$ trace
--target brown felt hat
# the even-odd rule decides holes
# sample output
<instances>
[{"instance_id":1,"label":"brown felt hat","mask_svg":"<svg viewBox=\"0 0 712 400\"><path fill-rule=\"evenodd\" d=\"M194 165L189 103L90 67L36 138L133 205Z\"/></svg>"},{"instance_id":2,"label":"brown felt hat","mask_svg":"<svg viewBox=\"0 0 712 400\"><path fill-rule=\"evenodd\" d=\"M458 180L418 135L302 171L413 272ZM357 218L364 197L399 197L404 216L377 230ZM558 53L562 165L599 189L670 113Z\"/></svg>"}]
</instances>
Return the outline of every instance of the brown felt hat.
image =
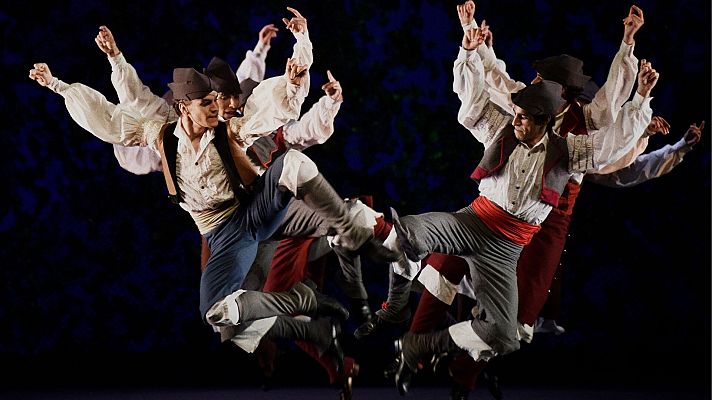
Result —
<instances>
[{"instance_id":1,"label":"brown felt hat","mask_svg":"<svg viewBox=\"0 0 712 400\"><path fill-rule=\"evenodd\" d=\"M530 85L512 95L512 102L534 116L555 116L560 107L566 102L561 96L563 87L558 83L553 81L543 80L535 84Z\"/></svg>"},{"instance_id":2,"label":"brown felt hat","mask_svg":"<svg viewBox=\"0 0 712 400\"><path fill-rule=\"evenodd\" d=\"M242 91L236 75L227 62L217 57L213 57L208 66L204 72L209 77L213 84L215 90L224 94L238 96Z\"/></svg>"},{"instance_id":3,"label":"brown felt hat","mask_svg":"<svg viewBox=\"0 0 712 400\"><path fill-rule=\"evenodd\" d=\"M534 61L532 65L535 70L543 79L557 82L563 86L578 89L583 89L586 83L590 80L590 76L583 74L583 61L567 54L563 54Z\"/></svg>"},{"instance_id":4,"label":"brown felt hat","mask_svg":"<svg viewBox=\"0 0 712 400\"><path fill-rule=\"evenodd\" d=\"M209 94L214 90L209 77L192 68L175 68L173 72L173 82L169 83L168 86L172 92L174 100L191 100L203 98Z\"/></svg>"}]
</instances>

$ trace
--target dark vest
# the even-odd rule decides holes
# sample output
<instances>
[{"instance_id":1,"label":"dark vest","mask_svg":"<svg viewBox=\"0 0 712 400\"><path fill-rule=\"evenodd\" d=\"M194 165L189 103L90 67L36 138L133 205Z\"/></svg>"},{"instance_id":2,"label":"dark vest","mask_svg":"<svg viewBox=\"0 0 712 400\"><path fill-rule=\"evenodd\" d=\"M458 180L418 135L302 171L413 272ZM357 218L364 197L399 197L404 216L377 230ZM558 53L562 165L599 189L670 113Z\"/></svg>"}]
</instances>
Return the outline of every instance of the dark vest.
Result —
<instances>
[{"instance_id":1,"label":"dark vest","mask_svg":"<svg viewBox=\"0 0 712 400\"><path fill-rule=\"evenodd\" d=\"M283 128L281 127L269 135L259 138L248 148L246 153L252 162L265 168L268 168L272 161L280 155L287 151L288 147L284 139Z\"/></svg>"},{"instance_id":2,"label":"dark vest","mask_svg":"<svg viewBox=\"0 0 712 400\"><path fill-rule=\"evenodd\" d=\"M169 193L168 197L172 203L177 204L182 201L182 197L178 187L176 171L177 167L177 153L178 139L173 133L177 125L177 121L163 126L159 137L159 146L163 160L164 171ZM236 197L241 203L248 197L251 187L243 184L239 175L229 147L226 124L221 121L217 126L214 131L215 136L212 143L216 148L223 164L231 186Z\"/></svg>"},{"instance_id":3,"label":"dark vest","mask_svg":"<svg viewBox=\"0 0 712 400\"><path fill-rule=\"evenodd\" d=\"M556 207L566 184L571 175L568 171L568 147L565 139L557 135L550 134L546 152L540 196L541 201L552 206ZM515 135L513 126L508 125L498 140L486 149L480 162L471 175L471 179L479 181L484 178L495 174L505 165L514 149L519 143Z\"/></svg>"}]
</instances>

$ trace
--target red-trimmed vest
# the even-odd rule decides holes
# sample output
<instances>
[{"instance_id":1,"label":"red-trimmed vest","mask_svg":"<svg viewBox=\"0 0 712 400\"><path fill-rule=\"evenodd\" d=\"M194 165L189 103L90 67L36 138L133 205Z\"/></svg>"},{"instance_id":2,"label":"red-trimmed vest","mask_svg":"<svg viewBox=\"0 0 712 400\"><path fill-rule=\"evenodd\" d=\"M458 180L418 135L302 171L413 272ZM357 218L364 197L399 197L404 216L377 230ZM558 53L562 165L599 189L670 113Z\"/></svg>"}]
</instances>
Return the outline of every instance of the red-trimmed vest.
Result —
<instances>
[{"instance_id":1,"label":"red-trimmed vest","mask_svg":"<svg viewBox=\"0 0 712 400\"><path fill-rule=\"evenodd\" d=\"M246 152L251 161L257 165L267 169L274 159L286 151L289 147L284 139L283 130L282 126L269 135L261 137L254 142L247 150Z\"/></svg>"},{"instance_id":2,"label":"red-trimmed vest","mask_svg":"<svg viewBox=\"0 0 712 400\"><path fill-rule=\"evenodd\" d=\"M565 139L555 134L549 134L549 139L547 147L543 172L540 198L543 203L556 207L566 184L571 176L568 170L568 147ZM505 165L514 149L519 143L515 136L513 126L508 125L498 140L486 149L480 162L471 175L472 179L478 181L486 177L496 174Z\"/></svg>"}]
</instances>

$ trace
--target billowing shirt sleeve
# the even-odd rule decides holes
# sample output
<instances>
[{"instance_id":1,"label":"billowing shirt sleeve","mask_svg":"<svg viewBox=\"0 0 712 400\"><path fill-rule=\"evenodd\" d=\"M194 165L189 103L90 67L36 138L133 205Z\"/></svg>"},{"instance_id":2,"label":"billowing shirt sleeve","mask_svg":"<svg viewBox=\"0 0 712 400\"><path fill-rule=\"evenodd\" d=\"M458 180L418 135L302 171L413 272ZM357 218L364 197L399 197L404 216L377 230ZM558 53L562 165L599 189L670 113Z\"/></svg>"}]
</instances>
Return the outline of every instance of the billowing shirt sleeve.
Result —
<instances>
[{"instance_id":1,"label":"billowing shirt sleeve","mask_svg":"<svg viewBox=\"0 0 712 400\"><path fill-rule=\"evenodd\" d=\"M322 96L316 104L297 121L291 121L286 124L283 129L284 139L292 147L296 149L302 150L310 146L323 143L330 138L334 131L334 120L340 108L342 101L334 101L330 96Z\"/></svg>"},{"instance_id":2,"label":"billowing shirt sleeve","mask_svg":"<svg viewBox=\"0 0 712 400\"><path fill-rule=\"evenodd\" d=\"M293 33L296 40L296 42L293 47L293 53L292 58L300 65L306 65L308 69L312 67L313 61L313 48L312 43L310 40L308 31L300 33Z\"/></svg>"},{"instance_id":3,"label":"billowing shirt sleeve","mask_svg":"<svg viewBox=\"0 0 712 400\"><path fill-rule=\"evenodd\" d=\"M236 132L238 140L249 146L258 138L269 134L289 121L298 119L302 106L307 94L304 86L298 86L291 83L283 75L264 80L255 88L251 96L247 100L245 107L244 118L231 118L229 122L232 133Z\"/></svg>"},{"instance_id":4,"label":"billowing shirt sleeve","mask_svg":"<svg viewBox=\"0 0 712 400\"><path fill-rule=\"evenodd\" d=\"M77 83L68 84L54 77L48 88L63 96L69 115L76 123L102 141L114 144L114 154L121 167L135 174L146 174L150 172L161 170L161 164L160 155L153 149L146 147L127 147L122 144L122 129L128 129L132 126L134 130L131 134L125 136L126 144L137 146L144 144L143 138L136 135L140 131L138 127L142 119L138 114L123 109L110 102L99 92L85 85Z\"/></svg>"},{"instance_id":5,"label":"billowing shirt sleeve","mask_svg":"<svg viewBox=\"0 0 712 400\"><path fill-rule=\"evenodd\" d=\"M112 68L111 80L119 99L119 103L136 111L146 118L157 119L164 119L167 121L173 121L178 119L177 115L170 104L163 98L154 94L140 79L134 67L126 61L122 52L117 57L108 57Z\"/></svg>"},{"instance_id":6,"label":"billowing shirt sleeve","mask_svg":"<svg viewBox=\"0 0 712 400\"><path fill-rule=\"evenodd\" d=\"M461 105L458 114L458 122L470 131L472 135L486 147L494 141L505 126L511 122L512 115L490 100L490 95L486 88L484 77L484 69L479 55L475 50L469 51L461 47L453 67L453 90L461 101Z\"/></svg>"},{"instance_id":7,"label":"billowing shirt sleeve","mask_svg":"<svg viewBox=\"0 0 712 400\"><path fill-rule=\"evenodd\" d=\"M238 67L236 74L238 81L241 82L248 78L256 82L260 82L264 79L266 71L266 59L270 46L264 44L258 40L257 44L253 50L248 50L246 53L245 58Z\"/></svg>"},{"instance_id":8,"label":"billowing shirt sleeve","mask_svg":"<svg viewBox=\"0 0 712 400\"><path fill-rule=\"evenodd\" d=\"M583 172L595 173L612 164L631 151L642 136L652 117L652 111L649 97L645 98L636 93L633 99L625 103L614 124L606 129L594 131L588 135L571 135L567 136L569 155L569 169L573 172Z\"/></svg>"},{"instance_id":9,"label":"billowing shirt sleeve","mask_svg":"<svg viewBox=\"0 0 712 400\"><path fill-rule=\"evenodd\" d=\"M600 130L605 129L616 121L616 117L622 106L630 97L633 87L635 83L638 70L638 60L633 54L634 46L621 42L619 50L612 61L607 80L595 95L590 104L584 105L583 109L586 122L586 126L589 131Z\"/></svg>"},{"instance_id":10,"label":"billowing shirt sleeve","mask_svg":"<svg viewBox=\"0 0 712 400\"><path fill-rule=\"evenodd\" d=\"M69 85L55 78L47 85L52 90L64 97L66 106L71 118L83 128L101 140L109 143L127 146L144 146L148 145L155 149L155 142L159 136L155 126L159 129L165 121L160 120L148 120L131 108L121 105L115 105L107 100L101 93L82 84L76 83ZM154 132L153 138L146 135L147 131ZM151 129L147 130L143 128L151 125ZM147 122L152 121L152 125Z\"/></svg>"},{"instance_id":11,"label":"billowing shirt sleeve","mask_svg":"<svg viewBox=\"0 0 712 400\"><path fill-rule=\"evenodd\" d=\"M308 94L310 87L310 69L313 63L313 47L309 37L308 31L300 33L292 33L296 39L296 43L293 47L293 52L292 57L298 65L307 65L306 77L301 84L301 88Z\"/></svg>"},{"instance_id":12,"label":"billowing shirt sleeve","mask_svg":"<svg viewBox=\"0 0 712 400\"><path fill-rule=\"evenodd\" d=\"M148 147L142 147L136 146L128 147L114 144L113 147L115 157L122 168L136 175L143 175L152 172L157 172L162 171L161 157L159 153Z\"/></svg>"},{"instance_id":13,"label":"billowing shirt sleeve","mask_svg":"<svg viewBox=\"0 0 712 400\"><path fill-rule=\"evenodd\" d=\"M655 151L638 156L633 163L627 167L605 175L599 174L588 174L584 176L586 180L605 186L617 188L631 187L666 174L676 167L682 161L685 154L691 150L691 147L682 139L673 145L667 145Z\"/></svg>"}]
</instances>

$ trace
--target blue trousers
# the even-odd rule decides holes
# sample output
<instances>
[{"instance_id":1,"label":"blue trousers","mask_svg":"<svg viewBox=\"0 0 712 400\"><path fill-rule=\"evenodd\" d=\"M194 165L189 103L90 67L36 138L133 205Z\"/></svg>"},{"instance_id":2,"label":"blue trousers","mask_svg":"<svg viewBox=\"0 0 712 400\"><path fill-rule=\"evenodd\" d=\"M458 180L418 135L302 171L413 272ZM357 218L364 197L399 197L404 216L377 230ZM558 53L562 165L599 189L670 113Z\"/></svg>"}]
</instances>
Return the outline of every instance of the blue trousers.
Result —
<instances>
[{"instance_id":1,"label":"blue trousers","mask_svg":"<svg viewBox=\"0 0 712 400\"><path fill-rule=\"evenodd\" d=\"M284 155L280 155L271 165L264 174L257 179L254 185L252 194L244 203L240 204L233 214L214 229L204 235L208 243L211 253L201 278L200 287L200 310L202 319L213 304L228 295L240 289L251 266L255 259L259 242L272 236L281 224L289 204L294 198L292 193L278 188L279 179L282 172Z\"/></svg>"}]
</instances>

